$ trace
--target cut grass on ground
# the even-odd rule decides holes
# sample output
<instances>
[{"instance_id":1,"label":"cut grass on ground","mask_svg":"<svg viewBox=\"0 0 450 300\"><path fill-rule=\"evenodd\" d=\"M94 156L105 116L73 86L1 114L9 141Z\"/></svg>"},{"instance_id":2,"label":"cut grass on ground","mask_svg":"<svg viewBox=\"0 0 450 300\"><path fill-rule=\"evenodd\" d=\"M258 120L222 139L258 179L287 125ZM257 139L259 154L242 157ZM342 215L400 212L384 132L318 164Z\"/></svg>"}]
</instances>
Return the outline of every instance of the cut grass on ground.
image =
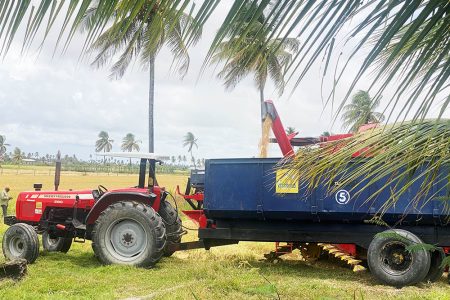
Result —
<instances>
[{"instance_id":1,"label":"cut grass on ground","mask_svg":"<svg viewBox=\"0 0 450 300\"><path fill-rule=\"evenodd\" d=\"M267 299L295 299L450 299L450 287L443 278L437 283L397 289L381 285L374 280L368 272L354 273L348 269L330 262L308 263L300 260L297 253L293 253L276 265L262 261L263 255L273 249L273 243L242 243L236 245L213 248L209 251L197 250L178 252L169 258L163 258L155 268L149 269L115 266L101 266L93 254L89 241L83 244L75 243L67 254L41 252L37 261L29 267L29 273L22 281L0 280L0 299L120 299L127 298L162 299ZM109 188L136 186L137 176L97 176L93 174L87 176L62 174L61 189L95 188L99 183ZM32 189L32 184L36 182L44 183L44 189L52 189L53 175L43 176L4 174L0 176L0 185L11 185L13 198L20 191ZM160 184L173 191L177 184L184 186L186 178L181 176L161 175L159 179ZM189 232L182 240L196 240L195 232ZM0 241L7 226L1 224L0 229ZM188 228L195 226L183 219ZM0 262L4 258L0 254ZM10 207L11 214L14 207Z\"/></svg>"}]
</instances>

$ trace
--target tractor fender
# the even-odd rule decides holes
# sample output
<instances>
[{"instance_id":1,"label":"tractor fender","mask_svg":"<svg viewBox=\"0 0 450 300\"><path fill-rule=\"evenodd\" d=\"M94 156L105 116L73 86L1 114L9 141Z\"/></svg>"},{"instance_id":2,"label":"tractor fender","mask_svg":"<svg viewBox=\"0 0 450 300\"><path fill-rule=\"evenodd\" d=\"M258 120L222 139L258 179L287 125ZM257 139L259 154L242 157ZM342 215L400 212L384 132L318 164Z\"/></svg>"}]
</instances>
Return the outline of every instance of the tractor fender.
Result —
<instances>
[{"instance_id":1,"label":"tractor fender","mask_svg":"<svg viewBox=\"0 0 450 300\"><path fill-rule=\"evenodd\" d=\"M146 205L153 206L154 203L157 197L156 195L152 193L148 194L132 192L108 192L103 195L94 205L86 217L86 225L90 225L94 224L97 219L102 212L112 204L121 201L129 201L138 202Z\"/></svg>"}]
</instances>

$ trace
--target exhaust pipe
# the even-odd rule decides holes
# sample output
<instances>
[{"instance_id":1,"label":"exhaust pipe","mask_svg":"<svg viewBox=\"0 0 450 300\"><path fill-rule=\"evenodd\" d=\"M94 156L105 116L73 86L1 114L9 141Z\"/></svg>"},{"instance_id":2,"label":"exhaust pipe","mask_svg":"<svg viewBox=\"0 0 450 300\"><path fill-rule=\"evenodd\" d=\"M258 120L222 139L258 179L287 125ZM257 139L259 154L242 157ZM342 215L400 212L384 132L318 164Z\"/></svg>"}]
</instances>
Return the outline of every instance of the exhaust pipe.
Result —
<instances>
[{"instance_id":1,"label":"exhaust pipe","mask_svg":"<svg viewBox=\"0 0 450 300\"><path fill-rule=\"evenodd\" d=\"M60 182L61 164L61 154L59 150L56 156L55 176L54 181L55 191L58 191L58 189Z\"/></svg>"}]
</instances>

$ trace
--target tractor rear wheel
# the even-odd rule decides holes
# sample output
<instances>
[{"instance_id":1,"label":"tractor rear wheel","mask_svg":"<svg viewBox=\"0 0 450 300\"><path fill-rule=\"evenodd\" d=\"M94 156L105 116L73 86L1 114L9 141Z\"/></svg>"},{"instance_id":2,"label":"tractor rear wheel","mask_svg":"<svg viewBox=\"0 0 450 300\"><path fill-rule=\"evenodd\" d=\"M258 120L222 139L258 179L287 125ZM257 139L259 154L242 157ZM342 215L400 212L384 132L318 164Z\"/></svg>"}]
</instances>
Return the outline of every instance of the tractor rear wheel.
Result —
<instances>
[{"instance_id":1,"label":"tractor rear wheel","mask_svg":"<svg viewBox=\"0 0 450 300\"><path fill-rule=\"evenodd\" d=\"M424 282L435 282L441 278L443 274L445 269L442 263L446 256L445 252L442 248L438 248L436 249L430 253L431 257L431 262L430 269L424 280Z\"/></svg>"},{"instance_id":2,"label":"tractor rear wheel","mask_svg":"<svg viewBox=\"0 0 450 300\"><path fill-rule=\"evenodd\" d=\"M406 247L422 243L421 239L412 233L401 229L386 230L382 235L376 235L370 244L367 256L369 269L374 276L379 280L391 286L400 287L417 284L418 282L423 281L430 269L431 260L430 257L430 252L423 249L410 251Z\"/></svg>"},{"instance_id":3,"label":"tractor rear wheel","mask_svg":"<svg viewBox=\"0 0 450 300\"><path fill-rule=\"evenodd\" d=\"M152 267L158 262L162 255L166 242L165 227L161 217L149 206L134 202L122 201L111 205L101 213L96 221L92 234L92 246L96 256L103 264L115 264L130 265L140 267Z\"/></svg>"},{"instance_id":4,"label":"tractor rear wheel","mask_svg":"<svg viewBox=\"0 0 450 300\"><path fill-rule=\"evenodd\" d=\"M171 256L175 252L168 250L169 245L172 245L181 243L181 238L183 233L182 228L182 223L179 217L177 212L169 202L163 201L160 205L159 214L163 220L166 230L166 236L167 240L166 245L164 251L164 256L167 257Z\"/></svg>"},{"instance_id":5,"label":"tractor rear wheel","mask_svg":"<svg viewBox=\"0 0 450 300\"><path fill-rule=\"evenodd\" d=\"M8 228L5 233L3 237L2 248L4 256L7 260L24 259L29 263L33 263L37 258L39 254L39 243L38 236L36 232L32 226L24 223L17 223Z\"/></svg>"},{"instance_id":6,"label":"tractor rear wheel","mask_svg":"<svg viewBox=\"0 0 450 300\"><path fill-rule=\"evenodd\" d=\"M42 242L44 250L51 252L60 252L67 253L69 250L71 246L72 242L72 238L56 237L58 238L51 238L49 233L46 230L42 235Z\"/></svg>"}]
</instances>

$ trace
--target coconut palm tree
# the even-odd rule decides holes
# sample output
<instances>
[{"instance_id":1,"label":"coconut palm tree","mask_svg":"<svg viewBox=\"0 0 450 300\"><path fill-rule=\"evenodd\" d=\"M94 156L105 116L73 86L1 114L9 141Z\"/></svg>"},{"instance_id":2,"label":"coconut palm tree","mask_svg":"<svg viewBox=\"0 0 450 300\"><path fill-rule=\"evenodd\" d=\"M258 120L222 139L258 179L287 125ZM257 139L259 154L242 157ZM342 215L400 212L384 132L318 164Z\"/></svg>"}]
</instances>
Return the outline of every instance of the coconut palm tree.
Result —
<instances>
[{"instance_id":1,"label":"coconut palm tree","mask_svg":"<svg viewBox=\"0 0 450 300\"><path fill-rule=\"evenodd\" d=\"M280 95L283 93L285 86L285 81L284 77L286 69L292 61L293 54L297 52L299 47L299 40L295 38L272 38L275 33L265 24L272 21L265 18L264 14L260 15L257 21L251 22L247 15L250 6L246 5L239 16L242 18L240 25L236 27L232 35L230 35L228 40L221 42L215 49L211 63L225 62L223 69L217 74L218 78L223 79L226 88L231 89L235 87L240 81L248 75L253 74L254 82L260 94L261 120L266 116L263 116L264 90L268 78L272 79ZM259 34L262 32L266 34Z\"/></svg>"},{"instance_id":2,"label":"coconut palm tree","mask_svg":"<svg viewBox=\"0 0 450 300\"><path fill-rule=\"evenodd\" d=\"M134 150L138 152L140 151L140 147L139 144L142 143L140 140L136 140L134 134L130 133L128 133L123 139L122 141L121 148L122 151L132 152ZM131 159L130 157L129 163L131 166Z\"/></svg>"},{"instance_id":3,"label":"coconut palm tree","mask_svg":"<svg viewBox=\"0 0 450 300\"><path fill-rule=\"evenodd\" d=\"M371 98L368 92L360 90L355 94L353 96L351 102L343 107L343 114L341 118L343 122L343 128L350 128L349 132L357 132L360 127L365 124L374 123L379 123L383 121L385 117L382 113L373 111L378 107L380 103L380 99L379 98L375 100Z\"/></svg>"},{"instance_id":4,"label":"coconut palm tree","mask_svg":"<svg viewBox=\"0 0 450 300\"><path fill-rule=\"evenodd\" d=\"M187 132L187 133L184 137L183 143L183 147L188 147L188 152L190 153L191 157L191 162L193 163L194 167L194 169L196 169L196 165L195 160L193 154L193 149L194 145L197 149L198 148L197 141L198 140L194 135L192 132Z\"/></svg>"},{"instance_id":5,"label":"coconut palm tree","mask_svg":"<svg viewBox=\"0 0 450 300\"><path fill-rule=\"evenodd\" d=\"M6 137L4 135L0 135L0 156L2 156L5 152L6 154L7 148L5 147L10 146L10 145L6 143Z\"/></svg>"},{"instance_id":6,"label":"coconut palm tree","mask_svg":"<svg viewBox=\"0 0 450 300\"><path fill-rule=\"evenodd\" d=\"M12 157L13 161L14 161L18 164L20 164L22 161L24 157L23 152L19 149L21 148L15 147L15 149L14 149Z\"/></svg>"},{"instance_id":7,"label":"coconut palm tree","mask_svg":"<svg viewBox=\"0 0 450 300\"><path fill-rule=\"evenodd\" d=\"M116 21L110 23L110 27L105 30L91 45L90 50L98 53L91 65L100 68L117 57L111 68L111 78L121 78L133 60L138 59L141 66L149 71L148 127L149 137L149 152L154 152L154 128L155 62L157 54L163 45L167 44L177 62L176 66L182 77L186 74L189 66L189 56L183 35L183 31L193 22L193 18L181 10L174 10L167 14L167 8L159 0L159 6L153 6L155 1L147 0L136 12L136 18L131 15L120 17L116 14L110 17ZM99 8L97 4L87 10L82 27L88 30L94 23L94 19ZM118 1L116 5L118 10L127 1ZM195 38L195 41L200 37L201 31Z\"/></svg>"},{"instance_id":8,"label":"coconut palm tree","mask_svg":"<svg viewBox=\"0 0 450 300\"><path fill-rule=\"evenodd\" d=\"M135 135L131 133L129 133L122 139L121 150L124 151L131 152L135 150L135 151L139 152L140 151L140 147L139 144L143 142L135 139Z\"/></svg>"},{"instance_id":9,"label":"coconut palm tree","mask_svg":"<svg viewBox=\"0 0 450 300\"><path fill-rule=\"evenodd\" d=\"M115 141L109 138L109 134L105 131L101 131L98 136L98 140L96 142L95 147L95 151L98 152L110 152L112 149L112 143ZM106 163L106 156L104 156L104 163Z\"/></svg>"},{"instance_id":10,"label":"coconut palm tree","mask_svg":"<svg viewBox=\"0 0 450 300\"><path fill-rule=\"evenodd\" d=\"M289 135L297 132L295 128L293 127L287 127L286 130L286 134Z\"/></svg>"}]
</instances>

